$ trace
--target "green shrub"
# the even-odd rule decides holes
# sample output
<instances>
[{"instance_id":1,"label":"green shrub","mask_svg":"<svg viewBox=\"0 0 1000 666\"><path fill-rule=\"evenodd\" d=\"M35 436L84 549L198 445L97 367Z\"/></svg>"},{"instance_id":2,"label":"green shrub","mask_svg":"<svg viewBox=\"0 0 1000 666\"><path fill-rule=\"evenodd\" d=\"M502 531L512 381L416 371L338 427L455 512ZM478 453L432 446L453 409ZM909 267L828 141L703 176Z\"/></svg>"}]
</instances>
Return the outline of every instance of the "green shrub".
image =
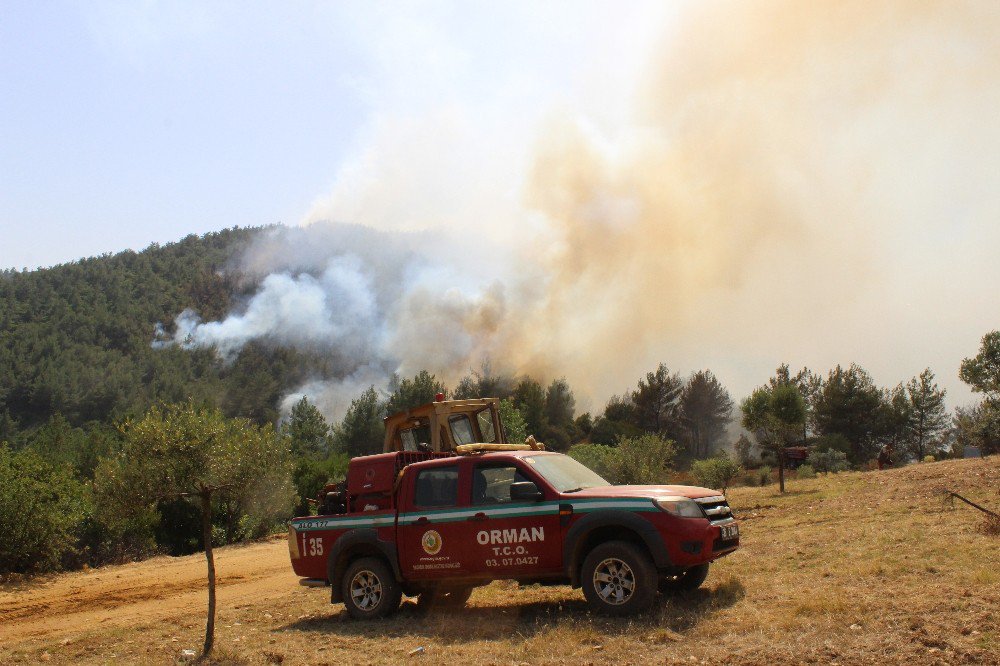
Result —
<instances>
[{"instance_id":1,"label":"green shrub","mask_svg":"<svg viewBox=\"0 0 1000 666\"><path fill-rule=\"evenodd\" d=\"M726 457L718 457L702 460L697 460L692 463L691 471L699 485L715 489L720 489L724 493L732 481L743 471L738 463Z\"/></svg>"},{"instance_id":2,"label":"green shrub","mask_svg":"<svg viewBox=\"0 0 1000 666\"><path fill-rule=\"evenodd\" d=\"M83 541L88 552L88 560L95 565L136 560L151 556L159 550L156 537L161 518L162 504L140 507L133 502L122 503L119 498L120 491L113 457L101 459L95 472L94 485L94 510L92 518L87 523ZM175 544L163 544L168 551ZM177 535L172 535L176 543Z\"/></svg>"},{"instance_id":3,"label":"green shrub","mask_svg":"<svg viewBox=\"0 0 1000 666\"><path fill-rule=\"evenodd\" d=\"M932 455L927 455L923 457L923 462L927 463L934 462L935 462L936 458Z\"/></svg>"},{"instance_id":4,"label":"green shrub","mask_svg":"<svg viewBox=\"0 0 1000 666\"><path fill-rule=\"evenodd\" d=\"M644 435L636 437L620 437L616 446L609 446L598 444L579 444L569 448L568 455L604 477L612 484L655 484L664 483L673 470L673 463L677 453L676 444L672 441L663 439L654 435Z\"/></svg>"},{"instance_id":5,"label":"green shrub","mask_svg":"<svg viewBox=\"0 0 1000 666\"><path fill-rule=\"evenodd\" d=\"M597 444L578 444L571 447L568 452L569 456L592 470L603 477L610 480L613 457L617 456L617 451L614 447Z\"/></svg>"},{"instance_id":6,"label":"green shrub","mask_svg":"<svg viewBox=\"0 0 1000 666\"><path fill-rule=\"evenodd\" d=\"M65 467L51 465L29 449L14 454L5 446L0 446L0 536L0 573L29 573L56 570L78 555L77 540L88 512L89 504L86 488Z\"/></svg>"},{"instance_id":7,"label":"green shrub","mask_svg":"<svg viewBox=\"0 0 1000 666\"><path fill-rule=\"evenodd\" d=\"M522 443L528 435L526 421L521 413L510 399L505 399L500 402L499 409L499 415L509 442L517 444Z\"/></svg>"},{"instance_id":8,"label":"green shrub","mask_svg":"<svg viewBox=\"0 0 1000 666\"><path fill-rule=\"evenodd\" d=\"M770 485L771 481L772 467L767 465L764 465L757 470L758 478L760 486L765 486Z\"/></svg>"},{"instance_id":9,"label":"green shrub","mask_svg":"<svg viewBox=\"0 0 1000 666\"><path fill-rule=\"evenodd\" d=\"M811 465L807 464L804 464L799 466L796 473L798 478L815 478L817 474L815 469Z\"/></svg>"},{"instance_id":10,"label":"green shrub","mask_svg":"<svg viewBox=\"0 0 1000 666\"><path fill-rule=\"evenodd\" d=\"M813 468L816 472L827 473L836 473L848 469L847 457L844 452L832 448L825 450L814 450L807 456L807 464Z\"/></svg>"},{"instance_id":11,"label":"green shrub","mask_svg":"<svg viewBox=\"0 0 1000 666\"><path fill-rule=\"evenodd\" d=\"M294 512L296 516L310 515L310 499L315 499L324 485L341 481L345 478L350 458L346 454L334 453L324 460L317 460L309 458L302 458L297 461L293 470L293 482L295 486L297 498Z\"/></svg>"},{"instance_id":12,"label":"green shrub","mask_svg":"<svg viewBox=\"0 0 1000 666\"><path fill-rule=\"evenodd\" d=\"M676 444L672 441L663 439L655 435L647 434L643 436L620 438L613 454L609 458L609 469L608 480L614 484L664 484L673 470L673 464L678 451Z\"/></svg>"}]
</instances>

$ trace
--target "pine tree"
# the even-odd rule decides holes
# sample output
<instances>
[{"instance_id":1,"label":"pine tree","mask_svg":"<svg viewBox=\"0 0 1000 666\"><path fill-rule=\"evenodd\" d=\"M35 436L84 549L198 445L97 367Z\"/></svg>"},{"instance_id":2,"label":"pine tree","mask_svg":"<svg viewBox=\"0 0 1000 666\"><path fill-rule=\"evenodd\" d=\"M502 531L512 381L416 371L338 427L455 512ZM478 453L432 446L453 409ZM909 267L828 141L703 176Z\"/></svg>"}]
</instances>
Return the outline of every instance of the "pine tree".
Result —
<instances>
[{"instance_id":1,"label":"pine tree","mask_svg":"<svg viewBox=\"0 0 1000 666\"><path fill-rule=\"evenodd\" d=\"M647 373L645 380L639 380L637 389L632 392L633 414L634 424L641 430L659 435L668 439L677 440L682 432L679 416L679 400L684 387L679 375L670 372L665 364L660 363L656 371Z\"/></svg>"},{"instance_id":2,"label":"pine tree","mask_svg":"<svg viewBox=\"0 0 1000 666\"><path fill-rule=\"evenodd\" d=\"M731 418L733 403L728 392L709 370L696 372L686 383L679 399L680 416L685 427L689 453L693 459L708 457L725 432Z\"/></svg>"},{"instance_id":3,"label":"pine tree","mask_svg":"<svg viewBox=\"0 0 1000 666\"><path fill-rule=\"evenodd\" d=\"M383 419L385 415L385 405L379 398L378 392L372 385L357 398L353 400L342 421L334 430L334 438L338 447L352 457L376 453L382 450L384 435Z\"/></svg>"},{"instance_id":4,"label":"pine tree","mask_svg":"<svg viewBox=\"0 0 1000 666\"><path fill-rule=\"evenodd\" d=\"M934 373L928 367L918 377L911 379L906 388L910 410L908 427L910 432L912 449L918 460L923 460L927 445L948 427L948 418L944 404L945 390L938 387L934 380Z\"/></svg>"},{"instance_id":5,"label":"pine tree","mask_svg":"<svg viewBox=\"0 0 1000 666\"><path fill-rule=\"evenodd\" d=\"M547 427L547 422L545 404L545 391L537 381L528 377L524 377L517 383L512 396L512 401L517 408L524 420L527 433L541 438Z\"/></svg>"},{"instance_id":6,"label":"pine tree","mask_svg":"<svg viewBox=\"0 0 1000 666\"><path fill-rule=\"evenodd\" d=\"M331 451L331 430L325 419L316 407L304 397L293 406L289 419L282 425L282 432L289 437L291 452L297 457L311 457L315 458L324 457Z\"/></svg>"},{"instance_id":7,"label":"pine tree","mask_svg":"<svg viewBox=\"0 0 1000 666\"><path fill-rule=\"evenodd\" d=\"M394 375L390 387L391 394L386 405L386 413L391 414L424 404L432 402L438 393L447 394L445 386L433 375L422 369L412 380L408 379L399 380L398 376Z\"/></svg>"},{"instance_id":8,"label":"pine tree","mask_svg":"<svg viewBox=\"0 0 1000 666\"><path fill-rule=\"evenodd\" d=\"M759 446L774 453L779 463L779 475L780 491L784 493L784 448L799 435L806 416L805 402L796 386L790 383L781 383L773 387L765 386L757 389L741 403L742 425L754 435Z\"/></svg>"}]
</instances>

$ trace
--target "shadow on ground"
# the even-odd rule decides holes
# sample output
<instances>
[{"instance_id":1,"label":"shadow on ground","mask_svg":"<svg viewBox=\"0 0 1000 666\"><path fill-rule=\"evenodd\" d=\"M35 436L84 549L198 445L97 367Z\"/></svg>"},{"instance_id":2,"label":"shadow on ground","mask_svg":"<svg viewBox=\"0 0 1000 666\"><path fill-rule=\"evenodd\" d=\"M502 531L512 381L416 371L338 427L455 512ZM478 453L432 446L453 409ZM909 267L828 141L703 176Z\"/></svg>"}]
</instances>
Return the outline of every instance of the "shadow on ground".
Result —
<instances>
[{"instance_id":1,"label":"shadow on ground","mask_svg":"<svg viewBox=\"0 0 1000 666\"><path fill-rule=\"evenodd\" d=\"M682 595L658 598L657 603L649 611L632 618L611 618L592 612L579 591L572 591L567 587L550 589L565 590L565 597L559 600L526 602L518 599L522 594L516 586L505 587L492 593L487 606L474 597L467 607L457 610L423 611L411 599L404 602L398 613L383 620L353 621L342 608L334 607L330 615L301 619L273 630L277 632L306 632L370 638L392 638L422 636L457 643L506 638L516 635L526 638L555 629L561 625L569 625L575 628L588 628L609 636L666 628L679 632L688 631L716 612L739 602L745 595L744 586L736 579L731 579L712 589L701 589ZM509 599L503 601L502 596L509 592Z\"/></svg>"}]
</instances>

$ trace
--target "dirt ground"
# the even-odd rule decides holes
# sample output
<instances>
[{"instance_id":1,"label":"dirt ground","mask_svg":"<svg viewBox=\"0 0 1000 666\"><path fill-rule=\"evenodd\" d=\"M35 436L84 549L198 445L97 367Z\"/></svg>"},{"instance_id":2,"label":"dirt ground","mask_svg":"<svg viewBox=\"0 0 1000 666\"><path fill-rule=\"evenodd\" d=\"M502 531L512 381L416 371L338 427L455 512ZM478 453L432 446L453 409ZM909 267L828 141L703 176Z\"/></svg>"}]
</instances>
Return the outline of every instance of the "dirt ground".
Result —
<instances>
[{"instance_id":1,"label":"dirt ground","mask_svg":"<svg viewBox=\"0 0 1000 666\"><path fill-rule=\"evenodd\" d=\"M380 664L401 662L492 664L592 663L815 664L1000 664L1000 537L986 533L981 515L969 506L942 502L940 488L947 487L994 508L1000 506L1000 456L986 459L923 464L881 473L856 473L789 481L789 492L781 496L775 488L736 488L728 494L742 522L743 548L715 564L704 588L684 598L664 599L648 614L623 621L591 615L579 590L498 583L476 590L465 611L424 614L409 600L395 617L377 622L351 622L340 606L330 606L328 590L300 588L288 562L287 543L282 539L218 550L219 608L214 664ZM176 663L184 649L200 650L206 600L203 555L179 558L160 557L140 563L72 573L0 586L0 663Z\"/></svg>"}]
</instances>

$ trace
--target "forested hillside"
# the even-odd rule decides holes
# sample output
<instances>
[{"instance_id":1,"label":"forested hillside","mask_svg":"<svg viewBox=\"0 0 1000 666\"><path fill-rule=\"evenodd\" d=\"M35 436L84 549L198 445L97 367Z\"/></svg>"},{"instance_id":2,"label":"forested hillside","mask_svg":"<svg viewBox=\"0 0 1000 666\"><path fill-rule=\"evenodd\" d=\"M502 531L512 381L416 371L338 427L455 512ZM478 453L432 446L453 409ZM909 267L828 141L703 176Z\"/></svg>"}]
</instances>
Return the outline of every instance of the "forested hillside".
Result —
<instances>
[{"instance_id":1,"label":"forested hillside","mask_svg":"<svg viewBox=\"0 0 1000 666\"><path fill-rule=\"evenodd\" d=\"M261 423L273 420L280 387L286 386L302 364L295 353L249 347L231 367L220 363L212 350L152 349L151 344L157 322L167 323L189 306L205 317L220 317L228 311L235 294L240 294L238 271L224 270L259 230L234 228L139 251L126 251L29 272L7 270L0 273L0 440L11 440L48 422L55 415L61 415L71 426L113 422L140 413L157 401L178 402L190 397L220 405L227 413L250 417Z\"/></svg>"}]
</instances>

